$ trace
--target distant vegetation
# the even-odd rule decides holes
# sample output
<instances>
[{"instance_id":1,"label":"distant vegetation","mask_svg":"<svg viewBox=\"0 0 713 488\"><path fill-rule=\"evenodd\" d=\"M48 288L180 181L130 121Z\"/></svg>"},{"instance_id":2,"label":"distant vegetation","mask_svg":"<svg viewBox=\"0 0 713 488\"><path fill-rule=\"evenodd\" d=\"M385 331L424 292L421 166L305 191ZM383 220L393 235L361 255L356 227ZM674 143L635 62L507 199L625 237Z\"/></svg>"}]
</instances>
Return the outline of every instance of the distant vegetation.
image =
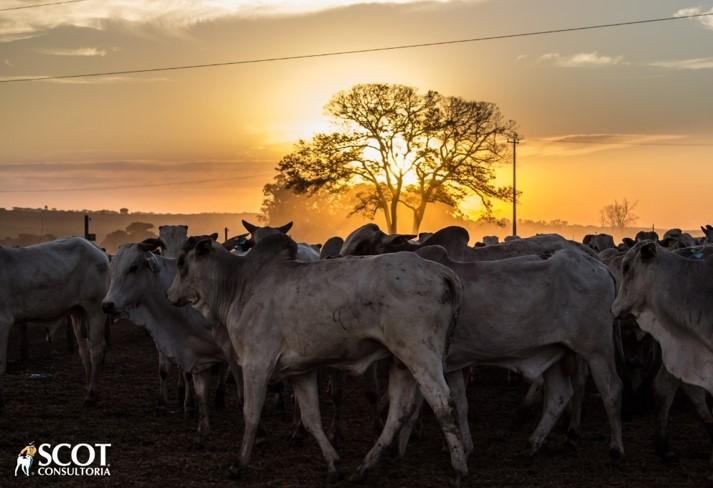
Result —
<instances>
[{"instance_id":1,"label":"distant vegetation","mask_svg":"<svg viewBox=\"0 0 713 488\"><path fill-rule=\"evenodd\" d=\"M217 231L222 238L225 227L229 227L231 235L244 232L241 222L242 219L254 221L260 218L257 213L217 213L183 214L137 213L106 210L78 210L74 211L34 208L15 208L11 209L0 209L0 245L11 246L24 246L60 237L75 236L82 236L84 232L84 223L83 218L86 213L91 216L90 232L96 234L98 243L107 245L107 249L111 252L115 251L115 246L147 234L158 234L158 226L184 224L189 225L189 232L197 234L209 234ZM136 227L135 223L144 226L144 231Z\"/></svg>"}]
</instances>

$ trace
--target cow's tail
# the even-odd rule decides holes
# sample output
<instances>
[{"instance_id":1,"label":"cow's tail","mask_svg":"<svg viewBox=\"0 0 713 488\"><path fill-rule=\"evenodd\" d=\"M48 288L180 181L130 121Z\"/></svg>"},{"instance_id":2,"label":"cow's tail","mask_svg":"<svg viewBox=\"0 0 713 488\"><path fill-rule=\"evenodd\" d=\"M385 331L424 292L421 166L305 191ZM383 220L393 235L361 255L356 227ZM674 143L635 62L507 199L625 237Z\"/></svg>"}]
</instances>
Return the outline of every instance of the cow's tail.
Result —
<instances>
[{"instance_id":1,"label":"cow's tail","mask_svg":"<svg viewBox=\"0 0 713 488\"><path fill-rule=\"evenodd\" d=\"M447 354L453 333L454 333L458 317L459 316L463 293L463 286L457 275L449 269L445 268L448 272L443 274L442 278L445 286L440 301L444 304L451 304L452 308L451 319L446 336L446 343L445 354Z\"/></svg>"}]
</instances>

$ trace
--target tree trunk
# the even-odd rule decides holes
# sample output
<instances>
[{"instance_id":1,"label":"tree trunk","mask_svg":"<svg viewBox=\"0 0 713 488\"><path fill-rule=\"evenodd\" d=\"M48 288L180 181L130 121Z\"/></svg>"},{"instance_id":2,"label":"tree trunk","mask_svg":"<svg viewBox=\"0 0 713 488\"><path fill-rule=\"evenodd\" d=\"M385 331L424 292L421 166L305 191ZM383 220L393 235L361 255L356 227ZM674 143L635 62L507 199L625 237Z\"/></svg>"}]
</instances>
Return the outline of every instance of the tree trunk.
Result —
<instances>
[{"instance_id":1,"label":"tree trunk","mask_svg":"<svg viewBox=\"0 0 713 488\"><path fill-rule=\"evenodd\" d=\"M423 219L425 214L426 206L421 204L418 208L413 211L412 230L412 234L418 234Z\"/></svg>"}]
</instances>

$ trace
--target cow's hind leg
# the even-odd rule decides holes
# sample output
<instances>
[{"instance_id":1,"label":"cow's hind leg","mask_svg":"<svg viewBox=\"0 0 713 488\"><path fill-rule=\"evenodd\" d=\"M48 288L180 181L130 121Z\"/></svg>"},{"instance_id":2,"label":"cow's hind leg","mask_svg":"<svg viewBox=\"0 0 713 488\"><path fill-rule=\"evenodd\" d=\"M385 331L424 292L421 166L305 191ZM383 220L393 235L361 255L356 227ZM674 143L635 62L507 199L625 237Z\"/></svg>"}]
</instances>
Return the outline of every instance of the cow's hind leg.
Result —
<instances>
[{"instance_id":1,"label":"cow's hind leg","mask_svg":"<svg viewBox=\"0 0 713 488\"><path fill-rule=\"evenodd\" d=\"M289 379L299 406L299 411L301 415L301 422L304 427L316 440L328 465L328 480L335 480L338 476L337 468L336 464L339 460L339 456L329 441L323 429L319 405L317 374L316 371L306 374L293 377Z\"/></svg>"},{"instance_id":2,"label":"cow's hind leg","mask_svg":"<svg viewBox=\"0 0 713 488\"><path fill-rule=\"evenodd\" d=\"M378 463L384 452L392 443L395 435L410 417L414 409L417 398L417 384L411 374L401 362L393 359L389 373L388 396L389 404L386 422L378 439L366 456L362 463L357 469L355 479L364 479L368 470L372 469Z\"/></svg>"},{"instance_id":3,"label":"cow's hind leg","mask_svg":"<svg viewBox=\"0 0 713 488\"><path fill-rule=\"evenodd\" d=\"M433 411L444 434L450 454L452 466L456 472L456 484L460 483L461 478L467 476L468 471L460 430L454 417L454 410L449 388L444 377L442 360L430 350L426 349L419 352L414 350L403 357L418 357L417 364L406 364L417 383L421 394Z\"/></svg>"},{"instance_id":4,"label":"cow's hind leg","mask_svg":"<svg viewBox=\"0 0 713 488\"><path fill-rule=\"evenodd\" d=\"M656 422L655 447L657 455L665 462L670 462L676 459L676 453L671 449L670 440L668 433L668 424L669 412L674 400L677 391L680 385L680 381L668 372L662 363L654 380L654 393L656 409Z\"/></svg>"},{"instance_id":5,"label":"cow's hind leg","mask_svg":"<svg viewBox=\"0 0 713 488\"><path fill-rule=\"evenodd\" d=\"M616 370L613 347L607 355L598 355L593 357L587 358L593 379L604 405L609 420L611 433L610 448L610 455L614 461L618 461L622 459L624 455L624 451L622 437L622 423L621 414L622 392L622 382Z\"/></svg>"},{"instance_id":6,"label":"cow's hind leg","mask_svg":"<svg viewBox=\"0 0 713 488\"><path fill-rule=\"evenodd\" d=\"M336 445L344 439L343 432L342 407L343 406L345 375L342 371L334 370L330 370L328 374L329 387L330 391L330 397L333 407L333 417L332 422L328 430L328 435L332 443Z\"/></svg>"},{"instance_id":7,"label":"cow's hind leg","mask_svg":"<svg viewBox=\"0 0 713 488\"><path fill-rule=\"evenodd\" d=\"M466 385L463 370L450 372L446 377L447 382L450 387L451 391L456 407L463 445L467 457L474 449L472 437L470 430L468 414L469 407L467 397Z\"/></svg>"},{"instance_id":8,"label":"cow's hind leg","mask_svg":"<svg viewBox=\"0 0 713 488\"><path fill-rule=\"evenodd\" d=\"M558 361L545 371L543 385L544 399L543 411L538 424L528 442L528 451L529 455L533 455L539 450L559 418L569 403L573 393L572 386L569 378L564 372L562 366L562 361Z\"/></svg>"},{"instance_id":9,"label":"cow's hind leg","mask_svg":"<svg viewBox=\"0 0 713 488\"><path fill-rule=\"evenodd\" d=\"M705 390L701 387L685 383L682 382L680 386L693 405L699 417L703 422L709 436L713 441L713 416L707 404L706 398L707 394Z\"/></svg>"},{"instance_id":10,"label":"cow's hind leg","mask_svg":"<svg viewBox=\"0 0 713 488\"><path fill-rule=\"evenodd\" d=\"M586 387L589 376L589 368L585 361L578 355L576 363L577 369L572 382L573 389L573 393L568 410L569 414L569 423L567 433L568 441L574 445L579 438L580 434L583 407L586 391Z\"/></svg>"},{"instance_id":11,"label":"cow's hind leg","mask_svg":"<svg viewBox=\"0 0 713 488\"><path fill-rule=\"evenodd\" d=\"M87 329L91 368L86 403L90 405L96 403L98 396L97 392L98 388L98 380L104 364L106 352L109 322L109 320L98 305L93 309L88 309L84 315Z\"/></svg>"},{"instance_id":12,"label":"cow's hind leg","mask_svg":"<svg viewBox=\"0 0 713 488\"><path fill-rule=\"evenodd\" d=\"M91 380L91 361L89 349L87 325L84 311L80 309L75 309L70 312L70 318L75 338L78 348L78 353L80 357L85 374L85 384L89 384ZM93 403L93 399L90 398L87 390L87 395L85 398L85 406L89 406Z\"/></svg>"}]
</instances>

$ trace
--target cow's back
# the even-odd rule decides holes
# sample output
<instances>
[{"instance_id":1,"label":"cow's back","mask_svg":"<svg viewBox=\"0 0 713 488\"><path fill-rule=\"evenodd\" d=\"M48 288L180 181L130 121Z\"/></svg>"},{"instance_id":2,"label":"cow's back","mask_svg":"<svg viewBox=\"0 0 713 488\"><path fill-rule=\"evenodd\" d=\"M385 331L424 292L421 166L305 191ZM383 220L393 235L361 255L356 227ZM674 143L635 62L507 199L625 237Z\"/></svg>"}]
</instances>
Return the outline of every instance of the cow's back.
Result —
<instances>
[{"instance_id":1,"label":"cow's back","mask_svg":"<svg viewBox=\"0 0 713 488\"><path fill-rule=\"evenodd\" d=\"M99 303L106 293L109 283L108 258L101 250L84 239L75 237L48 242L22 248L0 250L2 265L0 281L6 297L5 309L17 320L55 318L75 306L81 306L89 302Z\"/></svg>"}]
</instances>

